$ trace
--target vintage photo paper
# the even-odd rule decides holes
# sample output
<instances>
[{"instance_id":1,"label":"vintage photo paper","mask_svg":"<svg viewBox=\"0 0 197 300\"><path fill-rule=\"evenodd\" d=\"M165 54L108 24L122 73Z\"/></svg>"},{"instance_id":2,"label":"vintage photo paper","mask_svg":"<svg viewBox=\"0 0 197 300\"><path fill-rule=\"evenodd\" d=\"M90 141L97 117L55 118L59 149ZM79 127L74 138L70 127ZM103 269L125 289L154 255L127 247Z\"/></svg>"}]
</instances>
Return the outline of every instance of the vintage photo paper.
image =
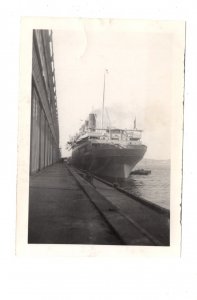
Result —
<instances>
[{"instance_id":1,"label":"vintage photo paper","mask_svg":"<svg viewBox=\"0 0 197 300\"><path fill-rule=\"evenodd\" d=\"M18 140L17 210L16 239L16 255L105 256L139 257L179 256L181 247L181 201L184 71L185 35L185 23L180 21L157 21L109 19L21 18L19 118Z\"/></svg>"}]
</instances>

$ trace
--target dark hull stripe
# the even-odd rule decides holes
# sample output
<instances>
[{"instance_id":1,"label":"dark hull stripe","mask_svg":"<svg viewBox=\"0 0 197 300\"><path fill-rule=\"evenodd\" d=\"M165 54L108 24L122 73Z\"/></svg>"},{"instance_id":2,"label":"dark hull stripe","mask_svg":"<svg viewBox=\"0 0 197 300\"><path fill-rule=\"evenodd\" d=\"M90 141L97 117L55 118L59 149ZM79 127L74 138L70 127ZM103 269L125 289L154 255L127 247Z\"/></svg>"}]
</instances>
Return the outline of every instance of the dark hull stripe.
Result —
<instances>
[{"instance_id":1,"label":"dark hull stripe","mask_svg":"<svg viewBox=\"0 0 197 300\"><path fill-rule=\"evenodd\" d=\"M132 170L135 166L143 157L146 151L147 147L143 145L138 145L128 149L103 149L88 151L80 152L79 148L73 151L72 158L72 164L76 167L82 169L87 170L97 175L102 176L107 176L117 178L127 178Z\"/></svg>"}]
</instances>

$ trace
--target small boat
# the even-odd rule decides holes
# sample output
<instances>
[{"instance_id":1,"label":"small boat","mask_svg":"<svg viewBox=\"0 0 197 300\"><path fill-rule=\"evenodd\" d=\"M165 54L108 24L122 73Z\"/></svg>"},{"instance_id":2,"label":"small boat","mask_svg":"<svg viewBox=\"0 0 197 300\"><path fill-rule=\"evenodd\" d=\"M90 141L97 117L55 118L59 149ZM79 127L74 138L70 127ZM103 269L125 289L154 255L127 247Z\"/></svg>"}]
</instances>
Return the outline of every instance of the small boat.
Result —
<instances>
[{"instance_id":1,"label":"small boat","mask_svg":"<svg viewBox=\"0 0 197 300\"><path fill-rule=\"evenodd\" d=\"M137 169L139 170L135 170L131 172L130 171L130 175L147 175L151 173L151 170Z\"/></svg>"}]
</instances>

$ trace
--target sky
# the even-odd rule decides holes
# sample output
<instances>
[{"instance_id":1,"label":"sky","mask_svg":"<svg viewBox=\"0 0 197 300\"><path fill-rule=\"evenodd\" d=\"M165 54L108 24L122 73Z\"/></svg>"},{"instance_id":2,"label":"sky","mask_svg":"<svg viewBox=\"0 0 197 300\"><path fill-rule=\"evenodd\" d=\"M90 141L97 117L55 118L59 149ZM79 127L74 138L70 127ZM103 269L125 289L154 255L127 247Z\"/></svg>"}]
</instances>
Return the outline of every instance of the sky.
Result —
<instances>
[{"instance_id":1,"label":"sky","mask_svg":"<svg viewBox=\"0 0 197 300\"><path fill-rule=\"evenodd\" d=\"M97 123L99 128L101 126L100 113L102 106L104 73L107 68L105 91L105 105L106 109L104 117L106 126L110 122L111 126L122 128L132 128L135 117L137 121L137 129L143 129L142 142L149 146L145 158L156 159L170 159L171 123L172 87L173 47L173 36L170 31L163 30L161 23L148 26L143 23L136 27L135 22L116 20L103 20L95 19L89 20L78 19L68 21L67 26L62 30L53 30L53 41L56 83L58 109L60 132L60 145L63 156L70 155L65 149L70 136L75 134L91 112L97 112Z\"/></svg>"}]
</instances>

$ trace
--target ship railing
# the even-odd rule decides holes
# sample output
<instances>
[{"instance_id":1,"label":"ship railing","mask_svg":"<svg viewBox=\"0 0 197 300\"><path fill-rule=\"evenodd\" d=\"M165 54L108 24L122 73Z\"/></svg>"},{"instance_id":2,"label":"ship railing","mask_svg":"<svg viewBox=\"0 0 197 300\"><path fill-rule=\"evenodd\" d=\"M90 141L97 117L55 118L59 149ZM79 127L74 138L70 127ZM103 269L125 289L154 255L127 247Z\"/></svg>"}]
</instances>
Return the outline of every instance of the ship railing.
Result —
<instances>
[{"instance_id":1,"label":"ship railing","mask_svg":"<svg viewBox=\"0 0 197 300\"><path fill-rule=\"evenodd\" d=\"M141 140L134 140L132 141L128 139L124 140L120 139L115 139L113 140L108 137L107 137L100 139L96 139L96 143L102 144L103 143L111 145L120 145L120 147L125 148L129 145L138 145L142 144ZM90 140L95 140L94 138L90 138Z\"/></svg>"},{"instance_id":2,"label":"ship railing","mask_svg":"<svg viewBox=\"0 0 197 300\"><path fill-rule=\"evenodd\" d=\"M137 129L128 129L114 128L107 128L103 129L99 128L96 128L94 132L98 132L96 131L103 132L107 132L105 131L109 132L112 131L119 130L123 132L143 132L143 130Z\"/></svg>"},{"instance_id":3,"label":"ship railing","mask_svg":"<svg viewBox=\"0 0 197 300\"><path fill-rule=\"evenodd\" d=\"M132 129L127 129L111 128L107 128L103 129L99 128L97 128L93 130L89 129L82 131L79 136L81 136L85 134L94 136L98 136L100 135L102 136L106 134L120 134L128 136L135 136L135 134L137 134L141 136L141 134L143 131L144 130Z\"/></svg>"},{"instance_id":4,"label":"ship railing","mask_svg":"<svg viewBox=\"0 0 197 300\"><path fill-rule=\"evenodd\" d=\"M87 139L92 139L102 140L110 141L114 140L119 141L125 141L125 142L137 140L139 141L141 138L141 134L142 130L133 129L135 130L130 129L126 130L128 129L102 129L98 128L94 130L95 131L89 130L85 131L78 135L76 135L72 141L72 143L79 143ZM120 132L115 132L118 131Z\"/></svg>"}]
</instances>

